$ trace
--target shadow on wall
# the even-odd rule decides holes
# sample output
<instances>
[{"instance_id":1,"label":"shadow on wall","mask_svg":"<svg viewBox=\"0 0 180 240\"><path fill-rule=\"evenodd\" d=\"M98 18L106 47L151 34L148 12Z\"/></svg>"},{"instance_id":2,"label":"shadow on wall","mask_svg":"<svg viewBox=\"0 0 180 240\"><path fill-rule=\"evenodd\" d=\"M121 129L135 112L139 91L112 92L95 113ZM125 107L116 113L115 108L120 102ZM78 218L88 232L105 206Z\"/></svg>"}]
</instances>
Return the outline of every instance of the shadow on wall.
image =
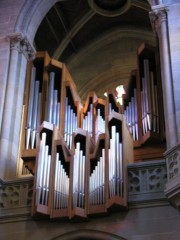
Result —
<instances>
[{"instance_id":1,"label":"shadow on wall","mask_svg":"<svg viewBox=\"0 0 180 240\"><path fill-rule=\"evenodd\" d=\"M89 240L128 240L126 239L111 233L108 233L101 231L85 229L81 230L80 230L69 232L64 234L51 239L52 240L86 240L84 239Z\"/></svg>"}]
</instances>

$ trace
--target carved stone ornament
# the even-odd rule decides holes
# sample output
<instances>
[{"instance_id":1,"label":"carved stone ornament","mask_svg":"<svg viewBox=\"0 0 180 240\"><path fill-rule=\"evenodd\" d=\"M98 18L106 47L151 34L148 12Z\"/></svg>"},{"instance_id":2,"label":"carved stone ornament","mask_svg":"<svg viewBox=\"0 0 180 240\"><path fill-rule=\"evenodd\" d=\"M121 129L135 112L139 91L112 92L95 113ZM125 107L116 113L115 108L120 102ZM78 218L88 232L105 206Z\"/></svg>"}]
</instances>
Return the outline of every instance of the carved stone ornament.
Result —
<instances>
[{"instance_id":1,"label":"carved stone ornament","mask_svg":"<svg viewBox=\"0 0 180 240\"><path fill-rule=\"evenodd\" d=\"M162 23L167 21L167 13L169 9L166 7L161 8L155 9L149 13L149 15L151 22L153 30L158 33L159 28L160 28Z\"/></svg>"},{"instance_id":2,"label":"carved stone ornament","mask_svg":"<svg viewBox=\"0 0 180 240\"><path fill-rule=\"evenodd\" d=\"M10 47L11 51L13 49L23 53L28 60L33 59L35 56L35 50L31 45L26 37L21 33L15 33L10 35L9 34L8 38L10 41Z\"/></svg>"}]
</instances>

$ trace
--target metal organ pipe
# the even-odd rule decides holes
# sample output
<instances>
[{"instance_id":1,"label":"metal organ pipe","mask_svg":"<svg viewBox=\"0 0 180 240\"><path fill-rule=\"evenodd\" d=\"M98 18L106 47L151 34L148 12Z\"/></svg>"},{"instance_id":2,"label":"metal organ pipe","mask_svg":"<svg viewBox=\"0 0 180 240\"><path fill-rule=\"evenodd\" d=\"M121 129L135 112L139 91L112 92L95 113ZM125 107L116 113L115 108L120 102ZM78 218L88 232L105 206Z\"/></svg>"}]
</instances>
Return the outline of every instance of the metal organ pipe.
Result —
<instances>
[{"instance_id":1,"label":"metal organ pipe","mask_svg":"<svg viewBox=\"0 0 180 240\"><path fill-rule=\"evenodd\" d=\"M72 133L76 130L77 126L77 117L75 112L74 114L74 111L71 105L68 104L68 97L66 97L65 104L65 117L64 138L66 142L70 149L72 145Z\"/></svg>"},{"instance_id":2,"label":"metal organ pipe","mask_svg":"<svg viewBox=\"0 0 180 240\"><path fill-rule=\"evenodd\" d=\"M50 172L51 155L48 154L49 148L47 144L46 146L46 133L42 133L42 138L40 142L40 148L38 158L37 176L36 183L36 204L41 204L48 205L49 186Z\"/></svg>"},{"instance_id":3,"label":"metal organ pipe","mask_svg":"<svg viewBox=\"0 0 180 240\"><path fill-rule=\"evenodd\" d=\"M93 131L92 127L93 123L93 106L91 103L89 106L89 111L88 111L83 119L83 129L88 131L91 136L92 136L92 131Z\"/></svg>"},{"instance_id":4,"label":"metal organ pipe","mask_svg":"<svg viewBox=\"0 0 180 240\"><path fill-rule=\"evenodd\" d=\"M104 204L104 200L105 200L104 196L105 174L105 151L106 150L102 149L102 156L98 158L97 164L94 169L89 178L89 194L90 200L89 198L90 205L97 205Z\"/></svg>"},{"instance_id":5,"label":"metal organ pipe","mask_svg":"<svg viewBox=\"0 0 180 240\"><path fill-rule=\"evenodd\" d=\"M50 72L50 77L48 89L47 94L48 95L47 100L48 98L46 105L46 119L48 122L53 124L59 127L60 121L60 102L58 102L58 90L56 89L54 89L55 75L55 73L54 72Z\"/></svg>"},{"instance_id":6,"label":"metal organ pipe","mask_svg":"<svg viewBox=\"0 0 180 240\"><path fill-rule=\"evenodd\" d=\"M83 208L85 207L85 170L85 165L86 165L85 161L85 157L82 150L80 150L80 144L78 141L76 144L74 159L73 176L73 206L74 208L78 207Z\"/></svg>"},{"instance_id":7,"label":"metal organ pipe","mask_svg":"<svg viewBox=\"0 0 180 240\"><path fill-rule=\"evenodd\" d=\"M54 194L54 209L60 209L67 208L68 206L69 188L69 178L64 168L62 163L61 162L59 153L56 153L56 167L55 171Z\"/></svg>"},{"instance_id":8,"label":"metal organ pipe","mask_svg":"<svg viewBox=\"0 0 180 240\"><path fill-rule=\"evenodd\" d=\"M122 196L123 192L122 188L123 186L123 173L122 154L122 143L119 142L119 134L120 133L116 132L116 126L112 126L110 130L111 131L111 135L109 153L109 198L110 198L116 195L118 196Z\"/></svg>"},{"instance_id":9,"label":"metal organ pipe","mask_svg":"<svg viewBox=\"0 0 180 240\"><path fill-rule=\"evenodd\" d=\"M41 106L42 102L40 90L40 83L39 81L35 81L36 70L37 69L33 67L31 73L31 79L30 92L28 110L27 116L26 135L25 148L27 149L32 148L32 149L37 147L37 141L39 133L38 134L37 130L40 124ZM55 73L51 71L50 76L50 81L49 86L47 91L48 99L46 103L46 115L45 119L49 122L56 125L58 127L59 127L60 121L60 102L58 102L58 90L54 90L54 83Z\"/></svg>"},{"instance_id":10,"label":"metal organ pipe","mask_svg":"<svg viewBox=\"0 0 180 240\"><path fill-rule=\"evenodd\" d=\"M35 146L35 140L37 129L36 130L37 118L38 104L39 88L39 81L36 81L35 84L35 93L33 107L32 125L31 134L31 148L33 149Z\"/></svg>"},{"instance_id":11,"label":"metal organ pipe","mask_svg":"<svg viewBox=\"0 0 180 240\"><path fill-rule=\"evenodd\" d=\"M144 76L142 79L142 90L141 92L142 112L143 133L144 135L147 131L151 130L158 133L159 131L159 114L157 114L158 110L157 91L157 86L155 85L153 72L150 71L149 62L149 60L148 59L144 59Z\"/></svg>"},{"instance_id":12,"label":"metal organ pipe","mask_svg":"<svg viewBox=\"0 0 180 240\"><path fill-rule=\"evenodd\" d=\"M39 120L40 118L40 111L41 97L41 93L39 93L39 87L40 83L39 81L35 81L36 70L37 69L33 67L31 73L31 78L30 93L28 109L27 116L26 135L25 144L25 148L27 149L32 148L32 149L36 147L37 139L38 132L37 132Z\"/></svg>"},{"instance_id":13,"label":"metal organ pipe","mask_svg":"<svg viewBox=\"0 0 180 240\"><path fill-rule=\"evenodd\" d=\"M105 132L105 121L101 115L100 113L100 109L98 107L97 112L97 113L95 125L95 129L96 141L99 135L100 134Z\"/></svg>"}]
</instances>

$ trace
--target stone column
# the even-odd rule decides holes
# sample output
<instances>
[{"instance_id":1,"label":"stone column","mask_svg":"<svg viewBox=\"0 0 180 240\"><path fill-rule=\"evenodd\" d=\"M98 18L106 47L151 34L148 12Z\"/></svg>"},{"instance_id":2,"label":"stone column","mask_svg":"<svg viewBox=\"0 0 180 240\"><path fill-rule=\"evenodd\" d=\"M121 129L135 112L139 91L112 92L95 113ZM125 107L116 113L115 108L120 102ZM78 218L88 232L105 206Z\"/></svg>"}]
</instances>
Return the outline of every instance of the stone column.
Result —
<instances>
[{"instance_id":1,"label":"stone column","mask_svg":"<svg viewBox=\"0 0 180 240\"><path fill-rule=\"evenodd\" d=\"M150 12L150 17L153 28L156 32L158 36L159 42L160 55L161 69L162 80L163 96L164 107L165 117L166 137L167 145L167 149L169 149L176 145L178 140L176 118L175 111L174 92L173 87L172 70L170 52L169 38L168 25L168 21L167 17L168 15L168 11L167 7L163 7L161 8L159 7Z\"/></svg>"},{"instance_id":2,"label":"stone column","mask_svg":"<svg viewBox=\"0 0 180 240\"><path fill-rule=\"evenodd\" d=\"M25 77L27 61L33 57L34 50L30 45L25 37L20 33L16 33L9 36L8 37L10 45L10 52L7 82L5 97L5 101L3 111L3 115L1 128L0 139L0 177L4 179L16 178L16 170L18 151L20 132L21 119L23 102L24 92Z\"/></svg>"}]
</instances>

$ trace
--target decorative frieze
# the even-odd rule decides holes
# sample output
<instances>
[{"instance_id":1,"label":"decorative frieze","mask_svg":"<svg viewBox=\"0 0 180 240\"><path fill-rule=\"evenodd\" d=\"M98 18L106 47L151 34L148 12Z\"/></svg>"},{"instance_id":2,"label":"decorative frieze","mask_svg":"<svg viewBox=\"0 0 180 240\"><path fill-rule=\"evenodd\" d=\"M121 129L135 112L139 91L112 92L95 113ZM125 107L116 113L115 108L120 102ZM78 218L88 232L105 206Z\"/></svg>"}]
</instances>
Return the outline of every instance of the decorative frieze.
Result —
<instances>
[{"instance_id":1,"label":"decorative frieze","mask_svg":"<svg viewBox=\"0 0 180 240\"><path fill-rule=\"evenodd\" d=\"M2 218L10 217L14 216L16 217L24 215L29 215L32 203L33 182L32 178L28 180L23 178L21 179L5 183L0 180L0 222Z\"/></svg>"},{"instance_id":2,"label":"decorative frieze","mask_svg":"<svg viewBox=\"0 0 180 240\"><path fill-rule=\"evenodd\" d=\"M165 160L159 160L155 161L151 161L138 163L130 164L128 167L128 185L129 201L130 205L147 204L151 204L155 202L166 202L166 199L164 193L165 184L167 180L167 178Z\"/></svg>"},{"instance_id":3,"label":"decorative frieze","mask_svg":"<svg viewBox=\"0 0 180 240\"><path fill-rule=\"evenodd\" d=\"M28 60L30 60L34 58L35 56L35 50L29 42L27 38L28 37L26 37L21 33L16 33L9 35L8 38L10 41L10 49L13 50L17 50L19 52L23 53L27 59Z\"/></svg>"}]
</instances>

